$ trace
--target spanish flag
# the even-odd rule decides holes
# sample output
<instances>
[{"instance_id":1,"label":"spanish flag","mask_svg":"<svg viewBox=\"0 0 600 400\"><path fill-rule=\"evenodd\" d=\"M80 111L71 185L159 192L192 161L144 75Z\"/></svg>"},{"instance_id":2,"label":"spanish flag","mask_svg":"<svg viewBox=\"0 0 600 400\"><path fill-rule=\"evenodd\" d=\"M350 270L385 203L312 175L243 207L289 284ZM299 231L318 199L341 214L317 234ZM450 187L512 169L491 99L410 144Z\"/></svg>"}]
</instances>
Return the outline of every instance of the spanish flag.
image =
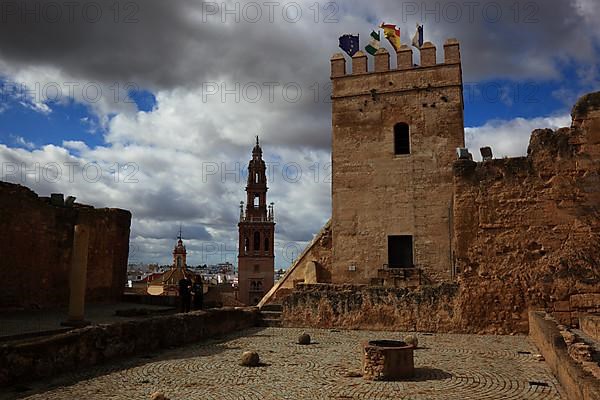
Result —
<instances>
[{"instance_id":1,"label":"spanish flag","mask_svg":"<svg viewBox=\"0 0 600 400\"><path fill-rule=\"evenodd\" d=\"M384 35L386 38L394 48L397 52L401 46L400 33L400 29L396 25L392 24L388 24L382 23L380 27L384 30Z\"/></svg>"}]
</instances>

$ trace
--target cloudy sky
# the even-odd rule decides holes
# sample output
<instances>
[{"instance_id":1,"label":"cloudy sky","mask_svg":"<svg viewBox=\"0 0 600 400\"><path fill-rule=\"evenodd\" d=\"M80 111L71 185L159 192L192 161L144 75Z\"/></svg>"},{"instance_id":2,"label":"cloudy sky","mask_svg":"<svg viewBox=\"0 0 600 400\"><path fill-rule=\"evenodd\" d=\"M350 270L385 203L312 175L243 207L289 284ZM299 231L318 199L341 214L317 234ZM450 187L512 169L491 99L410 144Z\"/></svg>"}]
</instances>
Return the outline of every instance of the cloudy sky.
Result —
<instances>
[{"instance_id":1,"label":"cloudy sky","mask_svg":"<svg viewBox=\"0 0 600 400\"><path fill-rule=\"evenodd\" d=\"M524 155L533 128L568 126L570 108L580 94L598 89L600 76L597 60L600 48L599 1L592 0L403 1L242 1L204 2L197 0L104 0L72 2L64 1L2 1L0 16L0 179L27 185L41 195L61 192L98 207L119 207L133 211L130 262L168 262L180 223L188 249L188 261L193 265L236 260L238 204L244 199L245 173L255 135L259 135L270 171L269 200L275 202L277 247L276 266L285 268L330 216L330 149L329 58L337 49L339 34L360 33L363 47L371 30L383 21L399 24L403 42L409 43L417 21L425 25L425 39L441 46L448 36L460 39L465 87L466 139L471 149L490 144L496 156Z\"/></svg>"}]
</instances>

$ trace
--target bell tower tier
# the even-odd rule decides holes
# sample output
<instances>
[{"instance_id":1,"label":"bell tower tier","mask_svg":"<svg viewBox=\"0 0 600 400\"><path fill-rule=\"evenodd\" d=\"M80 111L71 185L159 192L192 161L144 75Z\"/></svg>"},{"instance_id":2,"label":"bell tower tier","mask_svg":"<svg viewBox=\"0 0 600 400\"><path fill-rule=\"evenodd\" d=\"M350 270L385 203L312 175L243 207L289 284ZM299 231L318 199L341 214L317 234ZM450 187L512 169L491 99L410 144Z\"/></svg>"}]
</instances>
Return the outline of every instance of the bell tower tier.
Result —
<instances>
[{"instance_id":1,"label":"bell tower tier","mask_svg":"<svg viewBox=\"0 0 600 400\"><path fill-rule=\"evenodd\" d=\"M244 202L240 202L240 219L238 225L239 234L238 259L239 300L247 305L256 305L274 284L274 226L273 203L267 206L267 186L266 167L262 157L262 150L257 136L256 142L248 168L248 177L246 189L247 201L244 209Z\"/></svg>"}]
</instances>

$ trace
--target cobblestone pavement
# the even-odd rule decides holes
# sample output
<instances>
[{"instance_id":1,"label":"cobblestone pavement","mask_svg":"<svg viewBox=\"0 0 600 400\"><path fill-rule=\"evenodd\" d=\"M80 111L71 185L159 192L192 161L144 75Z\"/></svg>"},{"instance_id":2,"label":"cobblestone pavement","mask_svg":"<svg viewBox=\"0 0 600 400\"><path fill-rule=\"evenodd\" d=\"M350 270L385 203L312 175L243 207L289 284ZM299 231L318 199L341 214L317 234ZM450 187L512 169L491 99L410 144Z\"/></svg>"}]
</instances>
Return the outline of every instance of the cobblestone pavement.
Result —
<instances>
[{"instance_id":1,"label":"cobblestone pavement","mask_svg":"<svg viewBox=\"0 0 600 400\"><path fill-rule=\"evenodd\" d=\"M217 341L212 341L117 362L68 375L41 384L17 395L13 392L10 396L41 400L64 399L148 399L151 393L161 389L171 400L224 399L439 399L449 400L518 399L560 399L557 382L552 376L546 364L533 359L536 349L525 336L484 336L439 334L431 335L418 334L420 349L415 351L416 377L410 381L392 382L369 382L360 377L351 377L353 372L359 372L361 367L361 342L370 339L402 339L402 334L386 332L308 330L316 344L302 346L294 343L302 330L282 328L254 328ZM264 365L253 368L238 366L241 353L247 350L257 350Z\"/></svg>"}]
</instances>

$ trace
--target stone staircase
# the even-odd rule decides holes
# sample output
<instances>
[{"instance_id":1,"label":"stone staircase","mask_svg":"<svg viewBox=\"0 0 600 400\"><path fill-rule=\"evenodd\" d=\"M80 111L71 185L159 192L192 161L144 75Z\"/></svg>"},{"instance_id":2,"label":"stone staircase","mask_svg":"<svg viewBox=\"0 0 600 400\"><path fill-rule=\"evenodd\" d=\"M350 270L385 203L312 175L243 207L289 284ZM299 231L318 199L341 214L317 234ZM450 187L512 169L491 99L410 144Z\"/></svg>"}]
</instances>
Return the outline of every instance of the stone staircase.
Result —
<instances>
[{"instance_id":1,"label":"stone staircase","mask_svg":"<svg viewBox=\"0 0 600 400\"><path fill-rule=\"evenodd\" d=\"M283 310L282 305L278 304L268 304L263 306L262 306L260 310L262 319L261 320L261 326L270 327L282 327L281 320L281 315Z\"/></svg>"}]
</instances>

